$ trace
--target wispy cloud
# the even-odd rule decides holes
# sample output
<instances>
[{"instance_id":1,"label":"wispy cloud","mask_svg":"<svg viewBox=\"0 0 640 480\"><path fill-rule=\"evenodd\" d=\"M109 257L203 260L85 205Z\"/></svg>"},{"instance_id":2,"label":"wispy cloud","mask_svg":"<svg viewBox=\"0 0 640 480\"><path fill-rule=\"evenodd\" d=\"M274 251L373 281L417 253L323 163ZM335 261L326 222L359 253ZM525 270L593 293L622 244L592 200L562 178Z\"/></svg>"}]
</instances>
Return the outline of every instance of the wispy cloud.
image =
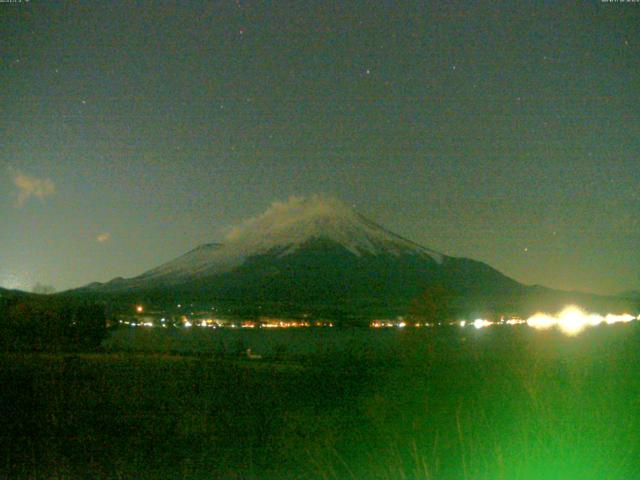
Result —
<instances>
[{"instance_id":1,"label":"wispy cloud","mask_svg":"<svg viewBox=\"0 0 640 480\"><path fill-rule=\"evenodd\" d=\"M28 175L16 170L12 172L14 186L18 189L17 194L17 200L16 207L22 207L32 197L36 197L42 201L47 197L55 194L56 190L54 182L48 178L40 178Z\"/></svg>"},{"instance_id":2,"label":"wispy cloud","mask_svg":"<svg viewBox=\"0 0 640 480\"><path fill-rule=\"evenodd\" d=\"M317 194L307 197L291 196L288 200L283 202L277 201L272 203L270 207L263 213L247 220L237 226L226 229L225 242L244 241L262 241L266 238L276 238L284 231L297 228L307 228L304 233L317 227L317 220L320 216L326 219L352 217L356 215L350 208L336 198Z\"/></svg>"},{"instance_id":3,"label":"wispy cloud","mask_svg":"<svg viewBox=\"0 0 640 480\"><path fill-rule=\"evenodd\" d=\"M110 238L111 237L110 233L105 233L107 232L97 235L96 239L99 243L103 243L107 242Z\"/></svg>"}]
</instances>

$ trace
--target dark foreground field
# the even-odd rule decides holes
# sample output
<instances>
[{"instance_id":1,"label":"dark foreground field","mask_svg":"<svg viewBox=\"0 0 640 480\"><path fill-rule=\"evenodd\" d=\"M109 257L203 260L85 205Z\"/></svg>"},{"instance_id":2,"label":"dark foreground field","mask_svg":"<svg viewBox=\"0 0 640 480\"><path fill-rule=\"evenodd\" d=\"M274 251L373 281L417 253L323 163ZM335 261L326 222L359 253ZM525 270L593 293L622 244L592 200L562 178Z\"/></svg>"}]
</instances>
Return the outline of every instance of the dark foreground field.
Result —
<instances>
[{"instance_id":1,"label":"dark foreground field","mask_svg":"<svg viewBox=\"0 0 640 480\"><path fill-rule=\"evenodd\" d=\"M82 479L86 478L141 479L532 479L638 479L640 470L640 325L597 327L573 339L554 332L533 332L528 329L493 327L482 331L451 329L403 332L388 338L393 347L380 352L353 342L348 350L334 351L329 347L304 355L279 354L253 363L230 355L182 355L138 353L0 355L0 478Z\"/></svg>"}]
</instances>

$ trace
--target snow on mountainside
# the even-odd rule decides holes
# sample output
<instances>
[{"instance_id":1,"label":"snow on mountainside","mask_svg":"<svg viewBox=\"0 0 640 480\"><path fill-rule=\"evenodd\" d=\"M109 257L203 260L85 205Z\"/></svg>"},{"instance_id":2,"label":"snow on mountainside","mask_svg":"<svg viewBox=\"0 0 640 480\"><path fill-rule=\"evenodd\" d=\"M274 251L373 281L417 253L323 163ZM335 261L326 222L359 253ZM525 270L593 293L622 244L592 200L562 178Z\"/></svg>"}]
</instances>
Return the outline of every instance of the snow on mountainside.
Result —
<instances>
[{"instance_id":1,"label":"snow on mountainside","mask_svg":"<svg viewBox=\"0 0 640 480\"><path fill-rule=\"evenodd\" d=\"M331 240L341 245L357 256L364 254L388 254L397 255L409 253L428 255L441 262L441 255L400 237L388 231L363 217L336 199L314 196L307 199L293 197L287 203L276 202L263 214L247 221L237 227L231 229L226 237L226 246L231 250L254 254L263 253L278 247L287 247L283 255L296 251L302 244L311 239L320 238Z\"/></svg>"},{"instance_id":2,"label":"snow on mountainside","mask_svg":"<svg viewBox=\"0 0 640 480\"><path fill-rule=\"evenodd\" d=\"M322 239L337 243L356 256L369 255L416 255L429 257L439 263L443 261L444 256L399 236L370 221L336 199L316 195L308 198L291 197L288 202L274 202L264 213L227 230L223 244L206 244L126 282L133 286L155 282L171 284L189 277L211 275L228 271L240 265L249 257L277 251L278 257L294 253L309 240Z\"/></svg>"}]
</instances>

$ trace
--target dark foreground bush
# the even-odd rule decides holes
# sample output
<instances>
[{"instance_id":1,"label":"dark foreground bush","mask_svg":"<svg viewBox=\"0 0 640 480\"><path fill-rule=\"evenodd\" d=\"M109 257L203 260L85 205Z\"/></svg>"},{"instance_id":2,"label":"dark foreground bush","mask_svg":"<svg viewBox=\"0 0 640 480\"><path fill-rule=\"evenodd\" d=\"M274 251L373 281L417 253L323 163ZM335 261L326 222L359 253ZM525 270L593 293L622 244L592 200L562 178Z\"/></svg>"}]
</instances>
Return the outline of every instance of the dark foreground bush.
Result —
<instances>
[{"instance_id":1,"label":"dark foreground bush","mask_svg":"<svg viewBox=\"0 0 640 480\"><path fill-rule=\"evenodd\" d=\"M63 302L47 296L15 299L0 306L0 348L5 351L28 351L93 350L100 346L107 333L105 310L102 305L82 303Z\"/></svg>"}]
</instances>

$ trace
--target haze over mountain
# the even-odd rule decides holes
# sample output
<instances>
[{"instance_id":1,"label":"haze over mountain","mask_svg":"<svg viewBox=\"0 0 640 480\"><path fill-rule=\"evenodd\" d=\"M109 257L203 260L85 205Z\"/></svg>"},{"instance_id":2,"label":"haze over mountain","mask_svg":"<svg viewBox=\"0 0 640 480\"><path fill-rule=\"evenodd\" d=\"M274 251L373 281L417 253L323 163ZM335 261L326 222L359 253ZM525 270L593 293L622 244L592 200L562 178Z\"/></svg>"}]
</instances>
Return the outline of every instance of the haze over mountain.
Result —
<instances>
[{"instance_id":1,"label":"haze over mountain","mask_svg":"<svg viewBox=\"0 0 640 480\"><path fill-rule=\"evenodd\" d=\"M408 313L435 286L456 301L457 307L467 311L488 311L499 312L520 310L526 297L533 296L543 303L559 295L541 287L526 287L483 263L469 259L448 256L404 238L367 219L338 200L321 196L306 198L293 197L287 202L276 202L264 213L228 230L222 242L204 244L175 259L130 279L118 278L104 284L94 283L76 291L96 294L121 295L135 295L153 299L228 302L248 308L272 308L299 311L336 309L342 311Z\"/></svg>"}]
</instances>

